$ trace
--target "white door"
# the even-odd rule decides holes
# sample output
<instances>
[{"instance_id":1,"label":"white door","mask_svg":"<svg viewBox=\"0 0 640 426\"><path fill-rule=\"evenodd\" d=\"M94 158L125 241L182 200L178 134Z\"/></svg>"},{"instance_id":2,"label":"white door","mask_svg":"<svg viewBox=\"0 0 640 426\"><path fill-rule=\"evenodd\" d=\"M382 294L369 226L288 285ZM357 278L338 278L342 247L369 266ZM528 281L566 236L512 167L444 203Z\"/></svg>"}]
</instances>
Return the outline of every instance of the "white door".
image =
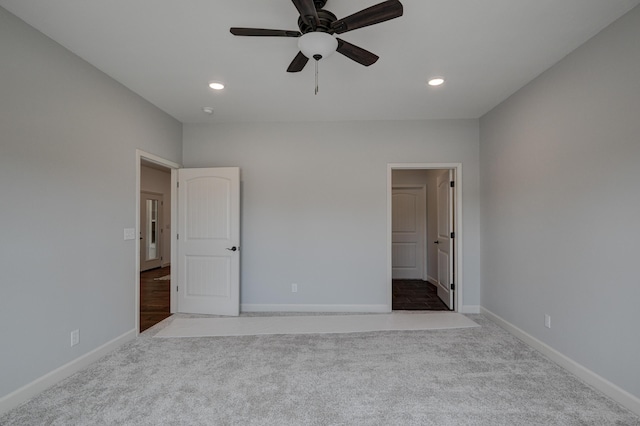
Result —
<instances>
[{"instance_id":1,"label":"white door","mask_svg":"<svg viewBox=\"0 0 640 426\"><path fill-rule=\"evenodd\" d=\"M240 168L230 167L224 168L182 169L178 170L178 311L185 313L213 314L235 316L239 315L239 277L240 257L239 253L240 177Z\"/></svg>"},{"instance_id":2,"label":"white door","mask_svg":"<svg viewBox=\"0 0 640 426\"><path fill-rule=\"evenodd\" d=\"M426 199L425 189L416 187L402 188L392 188L392 279L424 279L425 259Z\"/></svg>"},{"instance_id":3,"label":"white door","mask_svg":"<svg viewBox=\"0 0 640 426\"><path fill-rule=\"evenodd\" d=\"M158 194L147 192L141 192L140 201L140 263L140 272L160 267L162 262L162 254L161 249L162 233L161 214L162 210L163 198L162 194Z\"/></svg>"},{"instance_id":4,"label":"white door","mask_svg":"<svg viewBox=\"0 0 640 426\"><path fill-rule=\"evenodd\" d=\"M453 262L454 258L453 253L454 236L453 205L453 188L451 184L453 181L453 171L449 170L438 177L437 183L438 185L437 194L438 216L437 220L438 238L434 243L437 244L438 262L437 293L439 297L450 309L454 309L454 292L452 288L454 284L454 271Z\"/></svg>"}]
</instances>

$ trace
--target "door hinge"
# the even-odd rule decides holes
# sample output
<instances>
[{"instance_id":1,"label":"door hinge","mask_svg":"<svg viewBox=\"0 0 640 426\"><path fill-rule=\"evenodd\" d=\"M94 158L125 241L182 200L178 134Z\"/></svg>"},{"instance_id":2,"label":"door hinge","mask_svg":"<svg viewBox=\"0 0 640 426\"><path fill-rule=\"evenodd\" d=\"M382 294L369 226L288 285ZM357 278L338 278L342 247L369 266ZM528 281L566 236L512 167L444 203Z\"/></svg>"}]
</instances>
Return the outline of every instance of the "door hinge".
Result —
<instances>
[{"instance_id":1,"label":"door hinge","mask_svg":"<svg viewBox=\"0 0 640 426\"><path fill-rule=\"evenodd\" d=\"M179 234L176 234L176 239L179 240Z\"/></svg>"},{"instance_id":2,"label":"door hinge","mask_svg":"<svg viewBox=\"0 0 640 426\"><path fill-rule=\"evenodd\" d=\"M180 291L179 290L179 286L176 286L176 292Z\"/></svg>"},{"instance_id":3,"label":"door hinge","mask_svg":"<svg viewBox=\"0 0 640 426\"><path fill-rule=\"evenodd\" d=\"M453 188L455 187L455 182L453 181L450 182L450 187Z\"/></svg>"},{"instance_id":4,"label":"door hinge","mask_svg":"<svg viewBox=\"0 0 640 426\"><path fill-rule=\"evenodd\" d=\"M177 183L177 188L179 188L179 180Z\"/></svg>"},{"instance_id":5,"label":"door hinge","mask_svg":"<svg viewBox=\"0 0 640 426\"><path fill-rule=\"evenodd\" d=\"M451 284L450 285L450 289L454 291L455 291L455 284L453 283Z\"/></svg>"},{"instance_id":6,"label":"door hinge","mask_svg":"<svg viewBox=\"0 0 640 426\"><path fill-rule=\"evenodd\" d=\"M454 239L455 237L455 232L451 232L450 237L450 238Z\"/></svg>"}]
</instances>

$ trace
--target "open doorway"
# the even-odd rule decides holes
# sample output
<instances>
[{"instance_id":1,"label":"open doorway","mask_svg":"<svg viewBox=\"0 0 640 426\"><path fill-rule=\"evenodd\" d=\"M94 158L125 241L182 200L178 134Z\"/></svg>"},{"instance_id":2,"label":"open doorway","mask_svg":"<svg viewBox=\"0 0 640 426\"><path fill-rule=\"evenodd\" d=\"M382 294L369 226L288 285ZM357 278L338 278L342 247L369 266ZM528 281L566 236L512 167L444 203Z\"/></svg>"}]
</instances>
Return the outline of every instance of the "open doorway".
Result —
<instances>
[{"instance_id":1,"label":"open doorway","mask_svg":"<svg viewBox=\"0 0 640 426\"><path fill-rule=\"evenodd\" d=\"M200 168L184 169L180 165L137 149L136 216L136 230L141 231L141 206L142 192L141 179L144 168L148 166L168 173L170 177L170 189L163 197L166 215L170 211L170 220L165 220L165 252L164 262L170 264L168 276L163 280L169 289L169 313L179 312L235 316L239 315L240 273L240 169L235 167ZM136 238L135 320L137 329L141 330L140 324L141 302L141 240ZM178 196L178 185L182 190L183 198ZM178 210L181 218L178 222ZM180 278L178 289L178 273Z\"/></svg>"},{"instance_id":2,"label":"open doorway","mask_svg":"<svg viewBox=\"0 0 640 426\"><path fill-rule=\"evenodd\" d=\"M388 177L388 234L389 305L391 310L458 310L462 286L459 272L461 230L459 224L461 207L459 193L455 191L461 180L461 165L457 163L437 164L389 164Z\"/></svg>"},{"instance_id":3,"label":"open doorway","mask_svg":"<svg viewBox=\"0 0 640 426\"><path fill-rule=\"evenodd\" d=\"M136 243L136 265L135 314L137 331L142 332L171 315L171 262L173 255L171 232L173 224L173 183L172 170L178 168L179 165L148 153L137 151L137 175L136 194L137 198L136 223L139 236Z\"/></svg>"},{"instance_id":4,"label":"open doorway","mask_svg":"<svg viewBox=\"0 0 640 426\"><path fill-rule=\"evenodd\" d=\"M171 240L170 236L171 210L171 169L142 158L140 166L140 202L139 251L140 260L139 265L140 279L139 290L140 294L139 309L139 316L140 332L149 328L171 315L170 310L170 291L171 283L170 276L171 260L170 255ZM168 203L164 202L167 197Z\"/></svg>"}]
</instances>

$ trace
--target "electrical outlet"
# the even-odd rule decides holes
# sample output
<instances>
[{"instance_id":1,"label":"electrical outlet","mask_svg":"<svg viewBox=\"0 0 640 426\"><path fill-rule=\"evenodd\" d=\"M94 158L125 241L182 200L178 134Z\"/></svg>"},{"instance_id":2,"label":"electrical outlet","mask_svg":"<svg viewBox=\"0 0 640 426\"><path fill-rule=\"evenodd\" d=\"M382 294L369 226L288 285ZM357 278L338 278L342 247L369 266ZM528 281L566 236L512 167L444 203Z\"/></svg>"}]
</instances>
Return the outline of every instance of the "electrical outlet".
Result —
<instances>
[{"instance_id":1,"label":"electrical outlet","mask_svg":"<svg viewBox=\"0 0 640 426\"><path fill-rule=\"evenodd\" d=\"M291 292L293 293L297 293L298 291L298 284L296 283L292 283L291 288Z\"/></svg>"},{"instance_id":2,"label":"electrical outlet","mask_svg":"<svg viewBox=\"0 0 640 426\"><path fill-rule=\"evenodd\" d=\"M549 314L545 314L545 327L547 328L551 328L551 318Z\"/></svg>"},{"instance_id":3,"label":"electrical outlet","mask_svg":"<svg viewBox=\"0 0 640 426\"><path fill-rule=\"evenodd\" d=\"M79 331L78 329L71 331L71 347L75 346L75 345L79 344Z\"/></svg>"}]
</instances>

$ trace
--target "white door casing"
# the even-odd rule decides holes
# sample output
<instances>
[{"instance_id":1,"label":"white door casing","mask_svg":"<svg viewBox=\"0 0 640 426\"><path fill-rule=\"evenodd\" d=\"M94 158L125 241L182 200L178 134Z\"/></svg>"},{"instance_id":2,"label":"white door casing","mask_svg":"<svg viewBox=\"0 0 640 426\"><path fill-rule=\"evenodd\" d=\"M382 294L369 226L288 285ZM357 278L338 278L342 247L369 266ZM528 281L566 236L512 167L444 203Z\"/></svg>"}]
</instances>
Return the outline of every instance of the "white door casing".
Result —
<instances>
[{"instance_id":1,"label":"white door casing","mask_svg":"<svg viewBox=\"0 0 640 426\"><path fill-rule=\"evenodd\" d=\"M426 213L426 187L394 187L392 193L392 279L424 279L426 255L425 251Z\"/></svg>"},{"instance_id":2,"label":"white door casing","mask_svg":"<svg viewBox=\"0 0 640 426\"><path fill-rule=\"evenodd\" d=\"M240 232L239 226L240 206L240 169L235 167L217 168L178 169L178 230L177 239L178 271L178 311L185 313L213 314L235 316L239 315L239 278L240 256L239 252Z\"/></svg>"},{"instance_id":3,"label":"white door casing","mask_svg":"<svg viewBox=\"0 0 640 426\"><path fill-rule=\"evenodd\" d=\"M453 171L448 170L438 177L437 202L438 216L437 225L438 233L437 238L434 242L437 246L438 257L437 292L440 299L452 310L454 306L454 292L450 286L454 284L453 245L454 238L452 238L454 230L453 210L453 202L454 198L452 193Z\"/></svg>"}]
</instances>

